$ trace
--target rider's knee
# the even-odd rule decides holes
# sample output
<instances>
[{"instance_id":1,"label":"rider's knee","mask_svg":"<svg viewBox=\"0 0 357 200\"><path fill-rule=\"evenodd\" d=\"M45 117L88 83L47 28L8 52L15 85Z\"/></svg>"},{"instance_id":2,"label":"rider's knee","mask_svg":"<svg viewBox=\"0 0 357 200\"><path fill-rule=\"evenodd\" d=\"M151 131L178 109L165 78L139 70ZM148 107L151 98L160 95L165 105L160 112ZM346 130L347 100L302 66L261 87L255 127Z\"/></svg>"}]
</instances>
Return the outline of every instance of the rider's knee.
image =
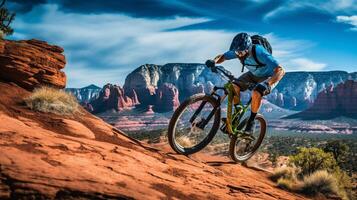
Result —
<instances>
[{"instance_id":1,"label":"rider's knee","mask_svg":"<svg viewBox=\"0 0 357 200\"><path fill-rule=\"evenodd\" d=\"M239 93L241 90L240 86L236 84L233 84L233 86L236 92Z\"/></svg>"},{"instance_id":2,"label":"rider's knee","mask_svg":"<svg viewBox=\"0 0 357 200\"><path fill-rule=\"evenodd\" d=\"M261 97L262 96L269 94L271 89L269 85L266 83L260 83L256 85L253 91L254 92L258 93Z\"/></svg>"},{"instance_id":3,"label":"rider's knee","mask_svg":"<svg viewBox=\"0 0 357 200\"><path fill-rule=\"evenodd\" d=\"M255 89L252 91L252 98L258 97L262 97L263 96L260 91L259 91Z\"/></svg>"}]
</instances>

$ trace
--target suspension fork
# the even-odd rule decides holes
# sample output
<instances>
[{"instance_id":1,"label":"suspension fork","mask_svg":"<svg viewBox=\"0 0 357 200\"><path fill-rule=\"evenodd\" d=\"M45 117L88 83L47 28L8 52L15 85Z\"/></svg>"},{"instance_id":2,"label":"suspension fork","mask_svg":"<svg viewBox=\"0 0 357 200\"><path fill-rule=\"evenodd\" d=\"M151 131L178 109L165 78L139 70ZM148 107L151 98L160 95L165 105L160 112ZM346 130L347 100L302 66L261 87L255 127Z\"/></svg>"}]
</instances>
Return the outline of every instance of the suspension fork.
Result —
<instances>
[{"instance_id":1,"label":"suspension fork","mask_svg":"<svg viewBox=\"0 0 357 200\"><path fill-rule=\"evenodd\" d=\"M204 129L204 128L214 115L219 107L220 107L220 104L219 104L217 105L216 105L207 117L206 119L203 118L197 125L198 128ZM202 110L205 105L206 105L207 101L202 101L202 102L198 108L189 120L191 124L192 124L198 115ZM216 96L220 99L222 98L217 94L216 93L217 89L220 89L217 87L215 87L211 93L211 96Z\"/></svg>"}]
</instances>

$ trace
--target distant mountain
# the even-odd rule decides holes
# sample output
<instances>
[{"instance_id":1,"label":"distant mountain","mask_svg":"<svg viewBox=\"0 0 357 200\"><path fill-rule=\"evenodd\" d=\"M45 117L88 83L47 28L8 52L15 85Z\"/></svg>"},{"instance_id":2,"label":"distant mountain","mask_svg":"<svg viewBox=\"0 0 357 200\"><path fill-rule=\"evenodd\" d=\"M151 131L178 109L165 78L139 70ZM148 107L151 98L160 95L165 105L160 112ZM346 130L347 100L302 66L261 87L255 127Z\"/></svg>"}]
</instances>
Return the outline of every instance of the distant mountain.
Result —
<instances>
[{"instance_id":1,"label":"distant mountain","mask_svg":"<svg viewBox=\"0 0 357 200\"><path fill-rule=\"evenodd\" d=\"M222 86L226 81L222 79L219 75L212 73L204 64L188 63L168 63L170 64L160 65L147 64L139 67L128 75L125 82L124 90L129 90L134 89L138 94L139 101L143 104L153 104L152 91L164 83L170 83L177 87L179 94L179 100L181 101L193 94L201 92L209 93L215 84ZM305 109L312 105L320 91L327 87L334 86L349 79L353 80L357 80L357 72L351 73L343 71L329 71L325 72L288 72L273 91L266 98L274 104L284 108L300 111Z\"/></svg>"},{"instance_id":2,"label":"distant mountain","mask_svg":"<svg viewBox=\"0 0 357 200\"><path fill-rule=\"evenodd\" d=\"M129 74L126 78L124 86L124 89L129 91L133 89L137 92L139 100L143 105L149 105L155 103L155 94L154 96L155 89L166 83L173 84L178 90L180 102L193 94L206 92L208 94L213 87L213 85L222 85L226 82L219 76L211 72L204 64L188 63L167 63L169 64L162 65L146 64L139 67Z\"/></svg>"},{"instance_id":3,"label":"distant mountain","mask_svg":"<svg viewBox=\"0 0 357 200\"><path fill-rule=\"evenodd\" d=\"M132 98L128 97L126 93L124 92L123 88L117 85L107 84L106 84L94 98L91 98L89 102L85 104L84 105L87 110L93 113L98 113L103 112L109 110L121 111L125 108L129 108L139 104L137 96L134 90L129 91L131 92L130 96L134 96Z\"/></svg>"},{"instance_id":4,"label":"distant mountain","mask_svg":"<svg viewBox=\"0 0 357 200\"><path fill-rule=\"evenodd\" d=\"M130 98L134 98L134 90L136 94L141 107L146 107L153 106L154 110L160 110L160 106L165 107L164 111L172 110L173 105L177 105L177 95L180 102L194 94L204 92L208 94L214 85L221 86L226 82L223 78L218 75L211 72L204 64L194 63L169 63L164 65L146 64L139 67L127 75L123 89L124 93ZM318 93L326 88L335 86L349 79L353 80L357 80L357 72L351 73L343 71L328 71L326 72L287 72L284 77L270 95L265 98L272 103L282 108L299 111L304 110L313 105ZM79 89L66 89L76 95L80 102L90 102L95 98L101 89L96 86L92 85L87 87ZM159 92L163 95L162 88L166 84L171 84L170 90L166 89L170 93L165 96L164 100L159 103L158 98L161 98Z\"/></svg>"},{"instance_id":5,"label":"distant mountain","mask_svg":"<svg viewBox=\"0 0 357 200\"><path fill-rule=\"evenodd\" d=\"M93 98L97 97L99 93L101 90L101 88L93 84L90 85L82 88L67 88L65 89L66 91L71 93L76 97L79 102L83 103L91 101Z\"/></svg>"},{"instance_id":6,"label":"distant mountain","mask_svg":"<svg viewBox=\"0 0 357 200\"><path fill-rule=\"evenodd\" d=\"M319 93L314 103L311 107L306 110L288 117L287 118L315 119L326 119L344 116L353 118L357 118L357 81L351 80L347 80L346 82L339 84L335 87L330 87L325 89Z\"/></svg>"},{"instance_id":7,"label":"distant mountain","mask_svg":"<svg viewBox=\"0 0 357 200\"><path fill-rule=\"evenodd\" d=\"M328 71L324 72L287 72L286 74L277 86L273 91L271 95L268 96L268 100L279 106L296 110L303 110L307 108L312 105L320 92L324 90L328 87L333 87L348 80L357 80L357 72L350 73L343 71Z\"/></svg>"}]
</instances>

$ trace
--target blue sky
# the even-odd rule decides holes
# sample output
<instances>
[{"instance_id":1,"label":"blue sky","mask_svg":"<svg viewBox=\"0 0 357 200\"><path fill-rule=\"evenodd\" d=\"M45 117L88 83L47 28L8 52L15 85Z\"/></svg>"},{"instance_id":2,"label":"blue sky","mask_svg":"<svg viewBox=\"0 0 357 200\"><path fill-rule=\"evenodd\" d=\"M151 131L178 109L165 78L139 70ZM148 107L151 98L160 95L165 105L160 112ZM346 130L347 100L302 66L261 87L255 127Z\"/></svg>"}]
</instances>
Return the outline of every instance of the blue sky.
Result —
<instances>
[{"instance_id":1,"label":"blue sky","mask_svg":"<svg viewBox=\"0 0 357 200\"><path fill-rule=\"evenodd\" d=\"M257 33L266 36L273 46L273 54L288 71L305 71L334 70L357 71L357 0L349 0L310 1L304 0L297 1L291 0L238 0L232 1L190 0L86 0L13 0L7 2L7 8L18 13L12 27L16 30L10 39L27 39L36 38L64 47L67 60L65 71L68 77L67 87L83 87L93 83L101 86L108 82L123 85L126 75L139 66L146 63L163 64L171 62L202 63L206 60L226 51L229 47L232 38L239 32ZM240 64L236 59L223 64L236 75L240 75Z\"/></svg>"}]
</instances>

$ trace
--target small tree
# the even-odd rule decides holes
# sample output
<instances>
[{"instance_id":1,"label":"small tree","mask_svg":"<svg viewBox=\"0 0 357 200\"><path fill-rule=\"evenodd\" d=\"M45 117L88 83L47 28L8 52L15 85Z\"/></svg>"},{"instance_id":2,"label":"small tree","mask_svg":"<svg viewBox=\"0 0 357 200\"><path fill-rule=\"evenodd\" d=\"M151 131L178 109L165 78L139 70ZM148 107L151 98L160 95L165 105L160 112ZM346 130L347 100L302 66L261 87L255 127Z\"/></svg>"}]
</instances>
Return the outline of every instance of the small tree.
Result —
<instances>
[{"instance_id":1,"label":"small tree","mask_svg":"<svg viewBox=\"0 0 357 200\"><path fill-rule=\"evenodd\" d=\"M337 140L332 140L334 141L330 141L325 145L324 150L326 152L332 153L339 166L341 166L341 164L345 162L347 154L348 154L349 148L346 144L341 141Z\"/></svg>"},{"instance_id":2,"label":"small tree","mask_svg":"<svg viewBox=\"0 0 357 200\"><path fill-rule=\"evenodd\" d=\"M289 160L290 164L292 164L299 168L300 168L301 172L300 175L310 175L314 172L318 170L326 170L330 172L334 172L338 166L332 154L324 152L322 149L317 148L313 147L315 148L299 148L299 153L293 156L290 156Z\"/></svg>"},{"instance_id":3,"label":"small tree","mask_svg":"<svg viewBox=\"0 0 357 200\"><path fill-rule=\"evenodd\" d=\"M2 33L2 35L11 35L13 33L13 29L10 26L10 25L15 18L15 13L10 13L7 8L4 7L6 0L2 0L2 2L0 4L0 30Z\"/></svg>"}]
</instances>

